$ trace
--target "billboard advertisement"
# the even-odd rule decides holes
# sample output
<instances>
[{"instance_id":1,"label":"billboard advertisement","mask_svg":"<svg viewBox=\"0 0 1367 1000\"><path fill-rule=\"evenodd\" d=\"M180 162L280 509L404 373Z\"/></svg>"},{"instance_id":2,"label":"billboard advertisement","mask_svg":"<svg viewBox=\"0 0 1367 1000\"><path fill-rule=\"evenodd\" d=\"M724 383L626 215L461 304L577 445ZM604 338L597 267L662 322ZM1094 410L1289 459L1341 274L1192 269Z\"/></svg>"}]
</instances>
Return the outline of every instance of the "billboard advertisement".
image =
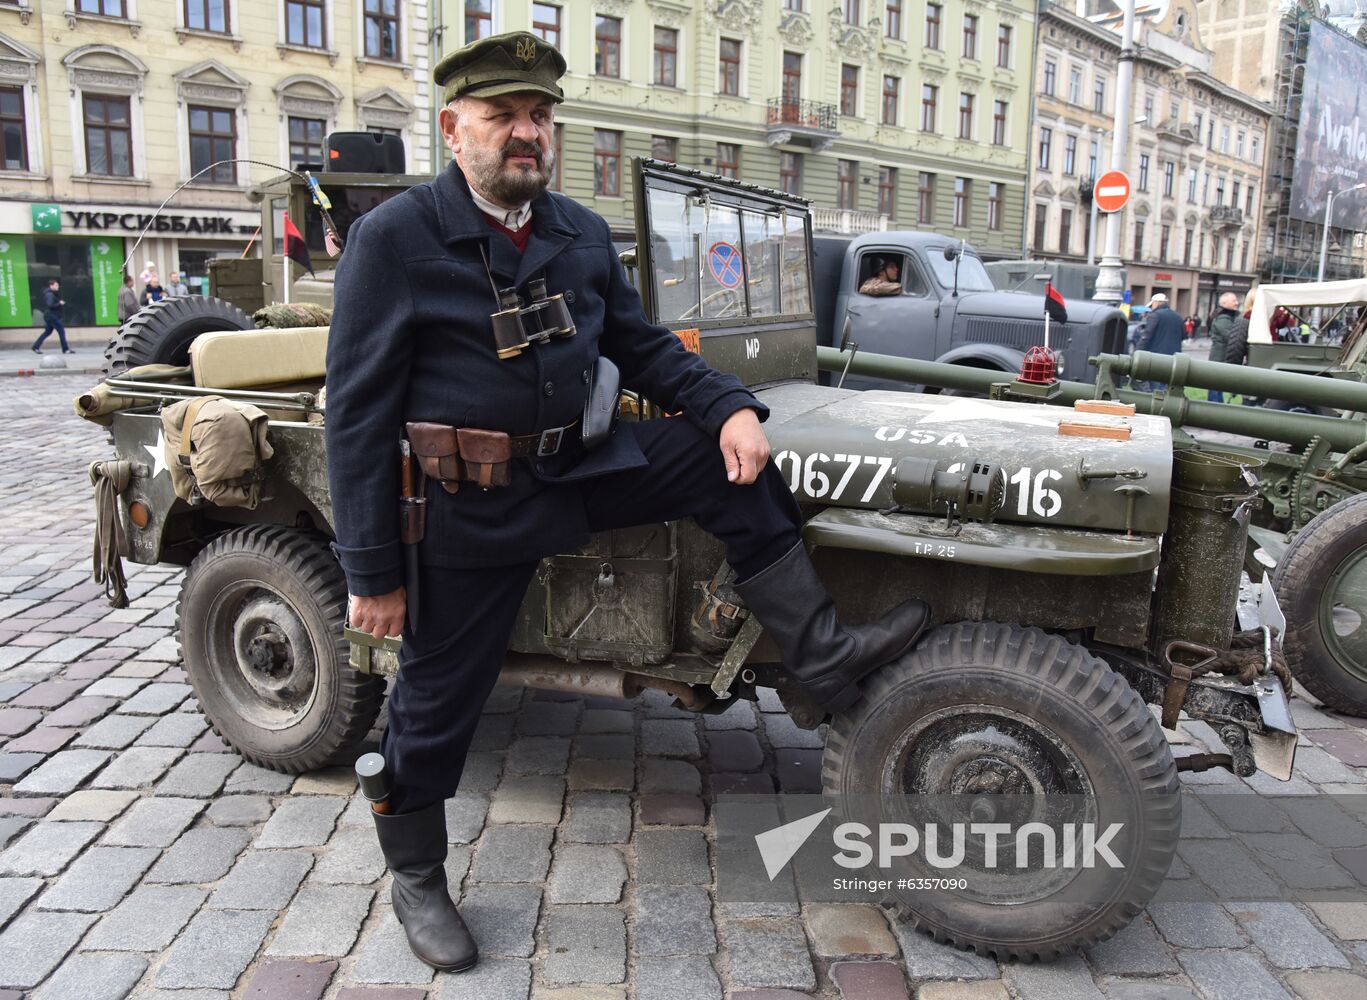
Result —
<instances>
[{"instance_id":1,"label":"billboard advertisement","mask_svg":"<svg viewBox=\"0 0 1367 1000\"><path fill-rule=\"evenodd\" d=\"M1312 24L1304 72L1303 97L1299 121L1289 215L1299 220L1323 223L1327 198L1334 193L1332 226L1358 231L1367 230L1367 187L1338 198L1337 194L1367 180L1367 115L1362 88L1350 82L1367 80L1367 47L1316 20Z\"/></svg>"}]
</instances>

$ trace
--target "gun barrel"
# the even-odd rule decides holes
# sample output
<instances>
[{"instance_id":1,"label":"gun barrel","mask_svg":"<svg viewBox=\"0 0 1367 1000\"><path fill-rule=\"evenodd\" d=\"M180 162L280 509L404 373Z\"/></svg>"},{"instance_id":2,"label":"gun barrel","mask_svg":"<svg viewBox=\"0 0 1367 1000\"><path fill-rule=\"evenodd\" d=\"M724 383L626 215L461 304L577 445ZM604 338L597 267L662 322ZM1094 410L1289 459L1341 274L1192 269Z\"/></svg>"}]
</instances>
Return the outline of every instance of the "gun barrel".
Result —
<instances>
[{"instance_id":1,"label":"gun barrel","mask_svg":"<svg viewBox=\"0 0 1367 1000\"><path fill-rule=\"evenodd\" d=\"M1281 442L1304 448L1316 436L1325 440L1335 452L1345 452L1367 441L1367 421L1268 410L1261 408L1191 400L1180 394L1152 393L1124 389L1115 391L1114 398L1135 405L1137 412L1167 417L1174 427L1194 427ZM994 383L1013 381L1014 375L1001 371L857 352L849 368L852 374L986 394ZM1095 398L1094 385L1063 381L1060 393L1049 402L1071 407L1076 401ZM842 371L849 357L835 348L818 347L818 367L827 371ZM1284 378L1291 377L1288 373L1270 373ZM1317 376L1298 376L1313 380Z\"/></svg>"},{"instance_id":2,"label":"gun barrel","mask_svg":"<svg viewBox=\"0 0 1367 1000\"><path fill-rule=\"evenodd\" d=\"M1091 360L1109 362L1112 371L1128 374L1135 378L1282 400L1298 404L1329 407L1355 412L1367 412L1367 385L1357 381L1309 374L1277 371L1196 359L1183 355L1164 355L1140 351L1129 356L1105 354Z\"/></svg>"}]
</instances>

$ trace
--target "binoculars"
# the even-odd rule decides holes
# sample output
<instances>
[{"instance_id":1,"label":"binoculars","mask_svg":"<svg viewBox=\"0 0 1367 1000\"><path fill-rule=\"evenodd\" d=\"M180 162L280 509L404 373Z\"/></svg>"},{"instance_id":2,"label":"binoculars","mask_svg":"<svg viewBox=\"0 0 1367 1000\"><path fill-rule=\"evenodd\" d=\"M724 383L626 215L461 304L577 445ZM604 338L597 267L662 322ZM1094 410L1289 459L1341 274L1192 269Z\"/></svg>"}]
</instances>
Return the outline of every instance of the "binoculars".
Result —
<instances>
[{"instance_id":1,"label":"binoculars","mask_svg":"<svg viewBox=\"0 0 1367 1000\"><path fill-rule=\"evenodd\" d=\"M576 330L568 308L560 294L548 297L545 279L537 279L527 283L529 302L524 307L516 289L512 287L501 289L498 294L502 309L491 316L497 354L501 360L518 356L529 344L544 342L553 337L572 337Z\"/></svg>"}]
</instances>

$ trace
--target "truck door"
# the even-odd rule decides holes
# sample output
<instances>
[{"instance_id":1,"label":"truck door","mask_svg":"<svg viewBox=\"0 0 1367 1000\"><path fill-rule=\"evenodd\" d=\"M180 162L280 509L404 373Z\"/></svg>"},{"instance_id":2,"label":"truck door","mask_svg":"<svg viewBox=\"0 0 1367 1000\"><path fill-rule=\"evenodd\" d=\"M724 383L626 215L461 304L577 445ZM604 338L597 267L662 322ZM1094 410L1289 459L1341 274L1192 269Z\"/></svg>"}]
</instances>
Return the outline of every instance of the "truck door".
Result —
<instances>
[{"instance_id":1,"label":"truck door","mask_svg":"<svg viewBox=\"0 0 1367 1000\"><path fill-rule=\"evenodd\" d=\"M936 336L939 301L915 256L902 249L882 249L862 247L853 263L855 272L846 312L850 320L851 338L861 351L926 360L937 358ZM843 383L850 388L908 388L904 383L850 377ZM843 320L837 319L836 340L838 345Z\"/></svg>"}]
</instances>

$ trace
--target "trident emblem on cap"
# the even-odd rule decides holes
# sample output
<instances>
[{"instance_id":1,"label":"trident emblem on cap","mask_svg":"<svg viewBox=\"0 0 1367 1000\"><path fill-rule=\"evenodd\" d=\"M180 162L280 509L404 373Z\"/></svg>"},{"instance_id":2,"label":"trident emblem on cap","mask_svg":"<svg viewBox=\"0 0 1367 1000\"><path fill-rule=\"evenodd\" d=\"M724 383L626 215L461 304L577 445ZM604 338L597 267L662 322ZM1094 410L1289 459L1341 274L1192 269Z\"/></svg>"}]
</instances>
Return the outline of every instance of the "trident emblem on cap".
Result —
<instances>
[{"instance_id":1,"label":"trident emblem on cap","mask_svg":"<svg viewBox=\"0 0 1367 1000\"><path fill-rule=\"evenodd\" d=\"M534 40L530 38L525 38L518 41L516 48L516 57L522 61L530 63L536 58L536 45Z\"/></svg>"}]
</instances>

